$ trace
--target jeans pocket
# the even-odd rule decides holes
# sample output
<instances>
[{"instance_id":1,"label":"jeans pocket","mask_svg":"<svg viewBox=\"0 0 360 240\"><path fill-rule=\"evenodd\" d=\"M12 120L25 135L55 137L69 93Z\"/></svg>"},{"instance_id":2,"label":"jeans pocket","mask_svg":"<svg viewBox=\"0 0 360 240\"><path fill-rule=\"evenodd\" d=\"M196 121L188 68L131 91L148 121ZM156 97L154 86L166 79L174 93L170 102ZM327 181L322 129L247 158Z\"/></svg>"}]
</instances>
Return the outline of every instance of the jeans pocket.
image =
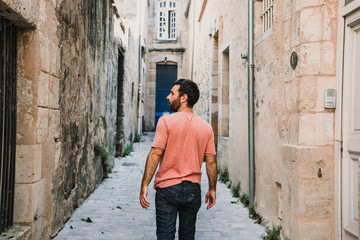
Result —
<instances>
[{"instance_id":1,"label":"jeans pocket","mask_svg":"<svg viewBox=\"0 0 360 240\"><path fill-rule=\"evenodd\" d=\"M170 187L166 188L161 188L157 189L156 194L156 199L158 203L163 203L168 204L173 203L175 204L177 199L179 196L179 195L175 190Z\"/></svg>"}]
</instances>

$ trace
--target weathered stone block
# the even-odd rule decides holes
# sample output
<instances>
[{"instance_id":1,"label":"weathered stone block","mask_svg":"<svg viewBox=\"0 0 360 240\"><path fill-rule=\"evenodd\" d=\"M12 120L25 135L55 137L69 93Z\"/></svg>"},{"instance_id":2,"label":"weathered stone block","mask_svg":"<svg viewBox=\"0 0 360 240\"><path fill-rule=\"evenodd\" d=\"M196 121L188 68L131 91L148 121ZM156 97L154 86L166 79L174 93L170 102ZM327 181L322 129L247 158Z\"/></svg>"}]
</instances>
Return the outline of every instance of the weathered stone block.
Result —
<instances>
[{"instance_id":1,"label":"weathered stone block","mask_svg":"<svg viewBox=\"0 0 360 240\"><path fill-rule=\"evenodd\" d=\"M290 144L298 144L299 134L299 127L298 129L299 123L299 114L297 113L291 113L289 117L288 123L289 135Z\"/></svg>"},{"instance_id":2,"label":"weathered stone block","mask_svg":"<svg viewBox=\"0 0 360 240\"><path fill-rule=\"evenodd\" d=\"M318 113L312 114L310 113L300 114L299 127L299 144L304 145L313 145L318 146L325 145L329 145L333 144L334 136L334 113Z\"/></svg>"},{"instance_id":3,"label":"weathered stone block","mask_svg":"<svg viewBox=\"0 0 360 240\"><path fill-rule=\"evenodd\" d=\"M14 205L16 206L14 209L14 223L29 223L34 221L34 216L37 215L39 216L43 214L44 204L44 179L32 184L15 184L15 190Z\"/></svg>"},{"instance_id":4,"label":"weathered stone block","mask_svg":"<svg viewBox=\"0 0 360 240\"><path fill-rule=\"evenodd\" d=\"M298 86L299 82L296 78L295 80L287 82L286 83L285 85L286 89L286 106L289 112L293 112L297 111L298 107Z\"/></svg>"},{"instance_id":5,"label":"weathered stone block","mask_svg":"<svg viewBox=\"0 0 360 240\"><path fill-rule=\"evenodd\" d=\"M308 8L301 10L300 15L300 24L301 38L302 42L311 42L318 41L322 40L322 8L316 7L318 8Z\"/></svg>"},{"instance_id":6,"label":"weathered stone block","mask_svg":"<svg viewBox=\"0 0 360 240\"><path fill-rule=\"evenodd\" d=\"M289 145L285 144L287 145L283 145L281 149L282 153L281 160L282 158L282 166L291 177L297 178L298 175L297 170L297 148L293 145Z\"/></svg>"},{"instance_id":7,"label":"weathered stone block","mask_svg":"<svg viewBox=\"0 0 360 240\"><path fill-rule=\"evenodd\" d=\"M291 30L292 28L291 35L291 42L292 46L296 46L300 44L301 42L300 22L300 14L301 13L297 12L293 14L291 20Z\"/></svg>"},{"instance_id":8,"label":"weathered stone block","mask_svg":"<svg viewBox=\"0 0 360 240\"><path fill-rule=\"evenodd\" d=\"M291 238L293 239L297 239L316 240L328 240L333 239L333 224L330 223L330 221L311 221L304 219L299 218L301 219L298 219L299 227L298 237Z\"/></svg>"},{"instance_id":9,"label":"weathered stone block","mask_svg":"<svg viewBox=\"0 0 360 240\"><path fill-rule=\"evenodd\" d=\"M307 207L311 206L332 205L334 200L334 183L331 181L317 180L319 181L312 180L299 180L299 213L304 214L307 209ZM321 218L323 217L318 217Z\"/></svg>"},{"instance_id":10,"label":"weathered stone block","mask_svg":"<svg viewBox=\"0 0 360 240\"><path fill-rule=\"evenodd\" d=\"M53 173L55 170L55 160L56 146L54 142L47 142L42 144L42 149L41 156L43 160L41 170L42 168L42 176L46 176Z\"/></svg>"},{"instance_id":11,"label":"weathered stone block","mask_svg":"<svg viewBox=\"0 0 360 240\"><path fill-rule=\"evenodd\" d=\"M307 43L303 44L300 46L299 59L298 68L299 66L299 71L300 75L304 76L305 75L316 75L320 72L321 48L321 44L320 42L317 42L313 43Z\"/></svg>"},{"instance_id":12,"label":"weathered stone block","mask_svg":"<svg viewBox=\"0 0 360 240\"><path fill-rule=\"evenodd\" d=\"M304 147L298 149L297 155L298 163L298 167L299 177L303 179L326 180L332 181L334 178L334 163L333 161L334 157L334 153L333 149L329 147L325 148L321 148L313 147L310 148ZM322 174L321 178L318 177L319 168Z\"/></svg>"},{"instance_id":13,"label":"weathered stone block","mask_svg":"<svg viewBox=\"0 0 360 240\"><path fill-rule=\"evenodd\" d=\"M37 86L40 73L41 69L40 62L40 52L43 48L41 44L41 40L39 39L39 35L38 31L28 31L23 33L19 39L19 75L31 81L33 85L33 91L37 94Z\"/></svg>"},{"instance_id":14,"label":"weathered stone block","mask_svg":"<svg viewBox=\"0 0 360 240\"><path fill-rule=\"evenodd\" d=\"M59 104L60 98L59 100L60 88L60 81L58 78L51 76L50 75L49 82L49 93L50 91L49 106L52 108L59 109L60 105Z\"/></svg>"},{"instance_id":15,"label":"weathered stone block","mask_svg":"<svg viewBox=\"0 0 360 240\"><path fill-rule=\"evenodd\" d=\"M335 75L336 71L336 46L334 46L333 42L328 41L330 42L325 41L327 42L322 42L321 49L321 66L320 68L321 74L334 75Z\"/></svg>"},{"instance_id":16,"label":"weathered stone block","mask_svg":"<svg viewBox=\"0 0 360 240\"><path fill-rule=\"evenodd\" d=\"M294 1L293 2L294 6L294 10L297 11L298 11L304 8L314 7L318 7L324 4L324 0L296 0Z\"/></svg>"},{"instance_id":17,"label":"weathered stone block","mask_svg":"<svg viewBox=\"0 0 360 240\"><path fill-rule=\"evenodd\" d=\"M38 4L38 0L29 1L25 0L3 0L1 4L0 5L2 9L5 9L10 8L13 12L17 13L15 14L4 15L9 19L14 21L19 25L25 27L30 27L35 25L38 15L37 16ZM9 10L5 12L5 14L11 12L10 10Z\"/></svg>"},{"instance_id":18,"label":"weathered stone block","mask_svg":"<svg viewBox=\"0 0 360 240\"><path fill-rule=\"evenodd\" d=\"M15 181L17 184L22 183L33 183L41 179L41 160L42 162L41 153L41 145L16 145L16 160Z\"/></svg>"},{"instance_id":19,"label":"weathered stone block","mask_svg":"<svg viewBox=\"0 0 360 240\"><path fill-rule=\"evenodd\" d=\"M50 73L55 76L57 76L59 75L60 63L60 52L57 41L56 43L52 42L49 44L50 48L50 57L49 61L50 67Z\"/></svg>"},{"instance_id":20,"label":"weathered stone block","mask_svg":"<svg viewBox=\"0 0 360 240\"><path fill-rule=\"evenodd\" d=\"M50 43L49 39L44 36L45 35L40 34L40 45L41 43L40 53L41 69L45 72L49 73L50 71Z\"/></svg>"},{"instance_id":21,"label":"weathered stone block","mask_svg":"<svg viewBox=\"0 0 360 240\"><path fill-rule=\"evenodd\" d=\"M38 113L37 130L37 141L40 142L47 140L49 135L49 111L48 109L39 107L38 109Z\"/></svg>"},{"instance_id":22,"label":"weathered stone block","mask_svg":"<svg viewBox=\"0 0 360 240\"><path fill-rule=\"evenodd\" d=\"M49 75L41 70L39 78L38 95L38 106L45 107L49 106Z\"/></svg>"},{"instance_id":23,"label":"weathered stone block","mask_svg":"<svg viewBox=\"0 0 360 240\"><path fill-rule=\"evenodd\" d=\"M49 132L48 138L51 140L56 140L60 139L61 130L60 121L60 111L58 110L49 110L49 116L48 120Z\"/></svg>"},{"instance_id":24,"label":"weathered stone block","mask_svg":"<svg viewBox=\"0 0 360 240\"><path fill-rule=\"evenodd\" d=\"M310 76L312 77L304 77L300 78L299 84L300 86L299 97L299 101L298 106L301 112L315 111L315 110L317 106L317 100L318 88L317 90L318 82L318 78L316 77Z\"/></svg>"}]
</instances>

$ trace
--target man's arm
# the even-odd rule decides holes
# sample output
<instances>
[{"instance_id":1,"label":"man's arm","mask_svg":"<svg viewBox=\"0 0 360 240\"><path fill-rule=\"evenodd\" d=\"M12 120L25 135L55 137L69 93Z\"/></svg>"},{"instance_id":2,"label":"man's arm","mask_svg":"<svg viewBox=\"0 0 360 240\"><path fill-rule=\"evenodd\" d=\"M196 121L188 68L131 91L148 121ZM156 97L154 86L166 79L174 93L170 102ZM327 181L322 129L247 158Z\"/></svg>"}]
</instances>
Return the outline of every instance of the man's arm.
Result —
<instances>
[{"instance_id":1,"label":"man's arm","mask_svg":"<svg viewBox=\"0 0 360 240\"><path fill-rule=\"evenodd\" d=\"M209 190L206 195L205 200L206 204L209 201L207 208L208 209L209 209L215 205L216 199L216 186L218 174L217 171L217 166L216 157L214 156L207 156L205 157L206 165L206 169L208 177L209 186Z\"/></svg>"},{"instance_id":2,"label":"man's arm","mask_svg":"<svg viewBox=\"0 0 360 240\"><path fill-rule=\"evenodd\" d=\"M139 200L142 207L147 209L150 205L150 203L147 199L148 191L148 186L155 172L158 165L163 152L164 151L159 148L152 148L147 158L145 169L142 180L142 184L141 187Z\"/></svg>"}]
</instances>

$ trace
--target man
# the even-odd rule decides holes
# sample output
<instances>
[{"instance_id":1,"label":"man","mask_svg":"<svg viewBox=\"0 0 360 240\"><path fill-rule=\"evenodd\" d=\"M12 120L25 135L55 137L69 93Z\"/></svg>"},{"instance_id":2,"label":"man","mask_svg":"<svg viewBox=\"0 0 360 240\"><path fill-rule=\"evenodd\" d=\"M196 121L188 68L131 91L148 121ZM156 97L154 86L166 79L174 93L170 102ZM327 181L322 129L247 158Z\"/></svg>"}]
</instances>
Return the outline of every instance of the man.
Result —
<instances>
[{"instance_id":1,"label":"man","mask_svg":"<svg viewBox=\"0 0 360 240\"><path fill-rule=\"evenodd\" d=\"M193 81L182 79L175 81L170 93L167 98L171 110L177 112L170 115L164 116L159 119L153 144L147 159L140 194L140 203L142 207L147 209L151 203L147 200L148 190L148 186L160 162L159 168L155 178L154 188L156 189L156 197L155 201L156 209L156 220L157 228L156 233L158 239L175 239L177 213L179 213L179 239L194 239L197 213L201 205L201 192L200 188L201 178L201 166L205 155L206 167L209 183L209 189L204 200L208 203L207 210L214 206L216 199L216 192L217 172L216 157L213 132L211 126L193 113L193 105L199 100L199 89Z\"/></svg>"}]
</instances>

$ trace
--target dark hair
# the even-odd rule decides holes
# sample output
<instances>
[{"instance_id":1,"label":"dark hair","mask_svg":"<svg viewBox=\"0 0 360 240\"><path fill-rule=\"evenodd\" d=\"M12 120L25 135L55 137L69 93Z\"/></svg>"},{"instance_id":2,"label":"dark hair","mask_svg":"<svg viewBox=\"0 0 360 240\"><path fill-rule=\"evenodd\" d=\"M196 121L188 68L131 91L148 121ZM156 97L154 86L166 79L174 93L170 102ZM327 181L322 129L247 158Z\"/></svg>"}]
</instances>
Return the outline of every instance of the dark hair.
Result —
<instances>
[{"instance_id":1,"label":"dark hair","mask_svg":"<svg viewBox=\"0 0 360 240\"><path fill-rule=\"evenodd\" d=\"M173 83L173 87L175 85L180 85L179 91L179 95L181 96L185 94L187 94L188 98L187 103L187 107L193 108L192 107L195 105L199 98L200 93L198 87L196 83L190 80L186 79L178 79Z\"/></svg>"}]
</instances>

